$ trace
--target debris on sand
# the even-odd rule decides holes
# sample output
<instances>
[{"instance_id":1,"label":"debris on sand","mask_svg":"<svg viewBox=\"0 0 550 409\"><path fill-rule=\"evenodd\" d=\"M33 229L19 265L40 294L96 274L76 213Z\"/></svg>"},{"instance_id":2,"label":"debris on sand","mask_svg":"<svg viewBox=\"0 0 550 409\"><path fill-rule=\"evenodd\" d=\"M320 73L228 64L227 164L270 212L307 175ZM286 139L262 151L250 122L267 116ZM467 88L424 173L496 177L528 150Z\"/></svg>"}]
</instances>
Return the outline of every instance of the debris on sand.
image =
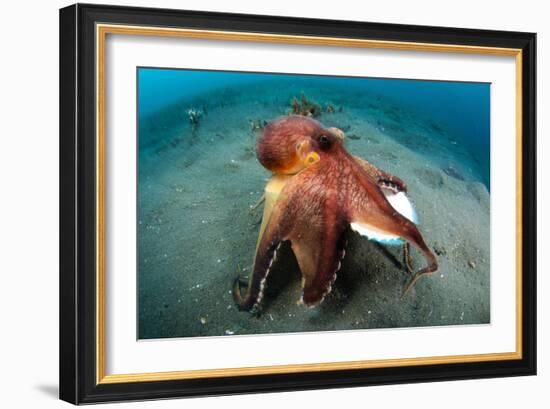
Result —
<instances>
[{"instance_id":1,"label":"debris on sand","mask_svg":"<svg viewBox=\"0 0 550 409\"><path fill-rule=\"evenodd\" d=\"M443 169L443 170L446 174L456 179L463 181L465 180L464 176L454 167L451 165L450 165Z\"/></svg>"},{"instance_id":2,"label":"debris on sand","mask_svg":"<svg viewBox=\"0 0 550 409\"><path fill-rule=\"evenodd\" d=\"M435 168L431 167L426 167L420 168L415 169L415 172L418 176L421 182L427 186L436 189L440 189L444 186L444 181L443 177L440 172L440 171Z\"/></svg>"},{"instance_id":3,"label":"debris on sand","mask_svg":"<svg viewBox=\"0 0 550 409\"><path fill-rule=\"evenodd\" d=\"M445 256L447 253L445 246L438 242L435 242L433 246L433 249L436 254L437 255L441 256Z\"/></svg>"},{"instance_id":4,"label":"debris on sand","mask_svg":"<svg viewBox=\"0 0 550 409\"><path fill-rule=\"evenodd\" d=\"M256 119L254 120L250 120L249 122L251 130L252 131L257 131L262 129L267 125L267 121L265 120Z\"/></svg>"}]
</instances>

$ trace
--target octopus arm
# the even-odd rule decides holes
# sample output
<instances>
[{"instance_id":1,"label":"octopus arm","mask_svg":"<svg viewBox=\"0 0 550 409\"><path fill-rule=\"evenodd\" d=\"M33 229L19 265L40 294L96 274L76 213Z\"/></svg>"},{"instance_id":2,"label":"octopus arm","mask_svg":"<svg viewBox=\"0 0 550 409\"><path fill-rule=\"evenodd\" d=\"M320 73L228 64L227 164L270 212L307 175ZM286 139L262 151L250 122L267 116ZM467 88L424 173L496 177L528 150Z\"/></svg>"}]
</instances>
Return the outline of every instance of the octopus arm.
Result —
<instances>
[{"instance_id":1,"label":"octopus arm","mask_svg":"<svg viewBox=\"0 0 550 409\"><path fill-rule=\"evenodd\" d=\"M238 278L235 280L232 293L235 301L240 310L252 310L260 305L266 285L267 278L277 258L277 252L283 240L283 236L288 228L284 226L285 221L288 217L285 213L287 200L281 199L281 193L290 179L290 177L282 175L274 175L268 182L265 188L264 193L265 200L261 226L257 243L252 272L248 281L246 294L243 295L241 291L241 284L245 284Z\"/></svg>"},{"instance_id":2,"label":"octopus arm","mask_svg":"<svg viewBox=\"0 0 550 409\"><path fill-rule=\"evenodd\" d=\"M345 254L343 232L339 229L331 233L322 232L319 229L315 230L310 230L307 234L291 239L291 245L296 257L302 274L302 295L299 301L309 307L314 307L320 304L331 290L341 265L341 261Z\"/></svg>"},{"instance_id":3,"label":"octopus arm","mask_svg":"<svg viewBox=\"0 0 550 409\"><path fill-rule=\"evenodd\" d=\"M311 307L320 304L331 289L344 256L344 231L346 227L342 204L339 200L339 181L330 170L330 163L321 161L298 174L290 181L283 192L288 198L288 207L286 213L292 215L291 222L292 227L285 238L289 240L302 274L302 295L299 302Z\"/></svg>"},{"instance_id":4,"label":"octopus arm","mask_svg":"<svg viewBox=\"0 0 550 409\"><path fill-rule=\"evenodd\" d=\"M248 280L246 293L243 295L241 291L241 282L239 278L235 280L232 293L235 301L239 309L249 311L258 308L263 297L266 284L267 278L277 258L277 252L283 240L284 232L279 224L281 213L274 209L269 216L269 219L262 228L261 234L258 240L253 266L252 273Z\"/></svg>"},{"instance_id":5,"label":"octopus arm","mask_svg":"<svg viewBox=\"0 0 550 409\"><path fill-rule=\"evenodd\" d=\"M398 177L382 170L376 167L366 160L357 156L353 156L354 159L372 180L381 188L389 190L395 193L402 192L407 193L407 187L405 183Z\"/></svg>"},{"instance_id":6,"label":"octopus arm","mask_svg":"<svg viewBox=\"0 0 550 409\"><path fill-rule=\"evenodd\" d=\"M249 279L246 295L241 295L241 283L237 280L234 285L233 296L240 309L251 310L260 305L266 285L266 281L275 261L280 244L284 241L289 241L297 259L302 275L303 294L300 301L309 306L318 305L330 291L344 254L343 243L344 219L333 202L334 198L319 183L318 171L312 167L290 178L285 179L282 188L277 192L270 180L266 188L266 202L264 210L264 217L257 246L252 273Z\"/></svg>"},{"instance_id":7,"label":"octopus arm","mask_svg":"<svg viewBox=\"0 0 550 409\"><path fill-rule=\"evenodd\" d=\"M373 188L371 179L359 173L356 177L355 190L348 201L348 221L352 229L370 238L374 235L389 240L400 238L418 248L427 261L427 266L414 274L412 279L406 287L403 294L404 296L420 276L437 271L438 266L437 259L425 242L417 226L409 219L394 209L383 193L381 189Z\"/></svg>"}]
</instances>

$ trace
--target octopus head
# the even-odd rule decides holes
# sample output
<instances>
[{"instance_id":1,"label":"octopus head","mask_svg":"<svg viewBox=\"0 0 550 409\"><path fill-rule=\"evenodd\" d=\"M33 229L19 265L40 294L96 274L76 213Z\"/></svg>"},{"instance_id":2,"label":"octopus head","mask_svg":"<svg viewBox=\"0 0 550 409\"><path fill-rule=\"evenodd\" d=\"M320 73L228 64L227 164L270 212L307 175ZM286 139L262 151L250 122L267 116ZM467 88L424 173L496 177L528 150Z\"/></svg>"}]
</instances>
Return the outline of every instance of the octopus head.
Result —
<instances>
[{"instance_id":1,"label":"octopus head","mask_svg":"<svg viewBox=\"0 0 550 409\"><path fill-rule=\"evenodd\" d=\"M326 128L320 123L312 118L301 116L290 116L280 118L271 122L265 127L262 135L258 140L256 146L257 157L262 165L275 174L296 174L301 170L316 163L324 156L341 146L344 139L344 133L336 128Z\"/></svg>"}]
</instances>

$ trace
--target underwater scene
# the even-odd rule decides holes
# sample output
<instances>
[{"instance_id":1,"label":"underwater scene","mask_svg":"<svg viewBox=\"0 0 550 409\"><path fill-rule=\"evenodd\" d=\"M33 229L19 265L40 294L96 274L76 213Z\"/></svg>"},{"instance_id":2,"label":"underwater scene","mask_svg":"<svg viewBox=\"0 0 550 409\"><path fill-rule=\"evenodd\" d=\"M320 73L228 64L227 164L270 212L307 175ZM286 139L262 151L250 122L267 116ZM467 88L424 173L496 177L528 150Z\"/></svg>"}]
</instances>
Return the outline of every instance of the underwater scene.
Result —
<instances>
[{"instance_id":1,"label":"underwater scene","mask_svg":"<svg viewBox=\"0 0 550 409\"><path fill-rule=\"evenodd\" d=\"M490 83L482 83L216 71L140 67L137 72L138 184L137 252L138 256L138 339L144 339L436 326L490 323Z\"/></svg>"}]
</instances>

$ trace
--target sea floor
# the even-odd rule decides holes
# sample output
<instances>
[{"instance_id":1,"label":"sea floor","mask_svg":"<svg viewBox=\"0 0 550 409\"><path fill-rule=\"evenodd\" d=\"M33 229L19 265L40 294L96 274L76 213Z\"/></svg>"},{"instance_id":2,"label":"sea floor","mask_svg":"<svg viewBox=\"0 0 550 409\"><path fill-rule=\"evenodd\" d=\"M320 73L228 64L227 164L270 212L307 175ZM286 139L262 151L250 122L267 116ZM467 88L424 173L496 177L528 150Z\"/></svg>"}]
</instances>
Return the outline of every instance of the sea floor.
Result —
<instances>
[{"instance_id":1,"label":"sea floor","mask_svg":"<svg viewBox=\"0 0 550 409\"><path fill-rule=\"evenodd\" d=\"M478 173L478 165L468 150L440 124L376 95L289 82L257 84L236 90L230 88L176 104L140 122L138 217L138 333L140 339L317 331L490 323L490 196ZM420 280L402 302L400 297L403 287L410 277L402 263L402 246L383 246L349 231L345 258L332 291L319 307L312 309L297 304L301 294L300 271L289 245L284 246L270 275L261 315L238 311L233 301L231 291L234 278L249 275L261 221L262 209L253 210L270 175L256 160L254 148L258 134L257 125L288 113L290 99L303 93L321 105L323 112L318 119L326 126L335 126L345 131L348 151L405 180L419 219L419 227L427 243L437 255L440 267L437 272ZM188 108L203 109L205 113L195 130L190 126L186 112ZM413 249L413 265L417 268L424 266L424 258ZM325 112L330 103L335 112Z\"/></svg>"}]
</instances>

